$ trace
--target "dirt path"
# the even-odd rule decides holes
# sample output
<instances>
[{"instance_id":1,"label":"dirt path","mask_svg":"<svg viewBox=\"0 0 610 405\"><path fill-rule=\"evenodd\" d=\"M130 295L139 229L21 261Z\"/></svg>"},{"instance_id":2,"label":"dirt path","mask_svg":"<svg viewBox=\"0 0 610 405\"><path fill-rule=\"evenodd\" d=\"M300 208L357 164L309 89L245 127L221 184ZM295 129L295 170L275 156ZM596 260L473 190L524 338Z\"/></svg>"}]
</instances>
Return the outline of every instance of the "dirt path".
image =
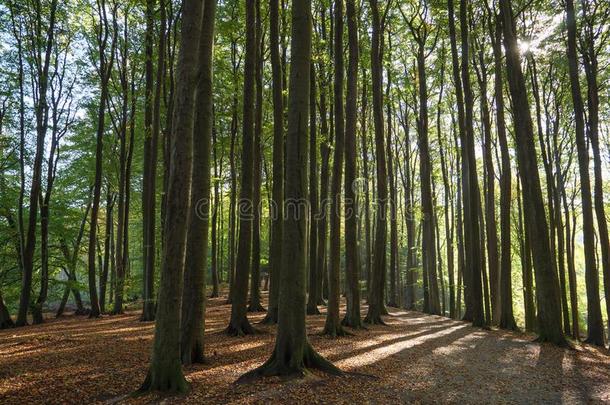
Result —
<instances>
[{"instance_id":1,"label":"dirt path","mask_svg":"<svg viewBox=\"0 0 610 405\"><path fill-rule=\"evenodd\" d=\"M531 342L531 336L472 328L465 323L419 313L394 310L385 318L389 326L376 326L347 338L329 339L318 335L323 326L324 315L308 317L310 340L316 349L344 370L365 374L339 378L314 374L302 380L283 382L275 378L247 385L232 384L240 375L265 361L272 349L274 328L258 326L262 333L244 338L230 338L223 334L230 310L222 298L209 302L206 341L210 364L188 368L185 372L193 390L185 397L159 398L151 395L134 399L128 396L143 380L149 358L153 324L139 322L137 312L95 320L71 316L38 326L0 331L0 404L48 403L111 403L122 402L145 403L157 402L212 403L422 403L443 402L468 403L610 403L610 356L608 352L581 345L570 351ZM263 316L257 315L250 318L255 322Z\"/></svg>"}]
</instances>

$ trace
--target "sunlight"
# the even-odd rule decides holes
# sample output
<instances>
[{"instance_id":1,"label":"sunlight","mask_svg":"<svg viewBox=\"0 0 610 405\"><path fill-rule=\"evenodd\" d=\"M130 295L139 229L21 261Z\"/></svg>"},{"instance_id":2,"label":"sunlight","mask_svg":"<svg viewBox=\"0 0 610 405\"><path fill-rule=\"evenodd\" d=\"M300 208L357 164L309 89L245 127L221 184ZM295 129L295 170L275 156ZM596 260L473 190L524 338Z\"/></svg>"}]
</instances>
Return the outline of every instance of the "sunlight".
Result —
<instances>
[{"instance_id":1,"label":"sunlight","mask_svg":"<svg viewBox=\"0 0 610 405\"><path fill-rule=\"evenodd\" d=\"M519 49L521 54L524 55L528 53L532 50L532 46L531 42L523 40L519 40Z\"/></svg>"},{"instance_id":2,"label":"sunlight","mask_svg":"<svg viewBox=\"0 0 610 405\"><path fill-rule=\"evenodd\" d=\"M349 357L336 363L341 368L346 368L353 369L375 363L388 357L396 354L404 350L415 347L430 341L430 340L449 335L467 327L465 324L459 324L456 326L445 328L435 333L432 333L410 339L407 338L401 341L369 351L360 355Z\"/></svg>"}]
</instances>

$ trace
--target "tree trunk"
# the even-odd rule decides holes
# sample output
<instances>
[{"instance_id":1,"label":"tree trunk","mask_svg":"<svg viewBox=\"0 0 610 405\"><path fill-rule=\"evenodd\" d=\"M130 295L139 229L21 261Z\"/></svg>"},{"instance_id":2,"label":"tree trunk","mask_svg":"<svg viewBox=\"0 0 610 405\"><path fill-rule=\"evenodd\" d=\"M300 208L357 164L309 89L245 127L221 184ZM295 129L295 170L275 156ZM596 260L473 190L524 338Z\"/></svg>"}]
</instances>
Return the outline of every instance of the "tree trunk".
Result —
<instances>
[{"instance_id":1,"label":"tree trunk","mask_svg":"<svg viewBox=\"0 0 610 405\"><path fill-rule=\"evenodd\" d=\"M373 324L384 324L381 315L386 313L384 296L386 265L386 245L387 237L386 226L387 220L386 215L388 194L383 114L382 69L383 50L381 44L382 24L377 0L369 0L372 17L371 61L373 103L373 112L375 132L375 151L377 162L376 168L377 186L377 204L376 219L374 261L368 312L363 322Z\"/></svg>"},{"instance_id":2,"label":"tree trunk","mask_svg":"<svg viewBox=\"0 0 610 405\"><path fill-rule=\"evenodd\" d=\"M208 234L211 181L210 173L212 132L213 128L213 85L212 81L215 10L216 10L216 0L205 0L199 49L199 81L195 96L196 110L194 124L193 149L190 222L187 233L186 258L184 268L184 288L182 298L181 337L180 343L182 364L203 363L204 359L205 303L208 248Z\"/></svg>"},{"instance_id":3,"label":"tree trunk","mask_svg":"<svg viewBox=\"0 0 610 405\"><path fill-rule=\"evenodd\" d=\"M264 39L262 33L262 18L261 13L260 0L256 0L256 41L257 45L256 58L256 101L255 116L253 172L253 217L252 256L250 286L250 302L248 308L248 312L265 312L265 308L261 305L260 288L260 257L261 233L260 229L261 225L261 208L260 204L261 200L262 174L262 147L261 143L262 129L263 99L263 86L262 82L263 66Z\"/></svg>"},{"instance_id":4,"label":"tree trunk","mask_svg":"<svg viewBox=\"0 0 610 405\"><path fill-rule=\"evenodd\" d=\"M332 336L341 336L346 333L341 326L339 315L340 299L341 229L341 191L345 142L345 128L343 91L344 75L343 42L344 27L343 18L343 0L339 0L334 3L334 117L335 139L330 199L330 243L328 275L329 289L327 315L323 333Z\"/></svg>"},{"instance_id":5,"label":"tree trunk","mask_svg":"<svg viewBox=\"0 0 610 405\"><path fill-rule=\"evenodd\" d=\"M244 70L243 113L242 154L241 159L240 194L237 209L239 216L238 242L233 293L231 299L231 317L226 332L232 336L241 336L255 333L247 318L248 279L250 274L252 243L253 202L253 170L254 148L254 112L252 107L255 102L255 80L256 58L256 5L254 1L246 2L246 36Z\"/></svg>"},{"instance_id":6,"label":"tree trunk","mask_svg":"<svg viewBox=\"0 0 610 405\"><path fill-rule=\"evenodd\" d=\"M347 0L346 5L348 32L348 46L349 50L346 104L345 158L345 255L347 286L347 307L345 316L342 323L353 328L361 328L359 272L357 222L358 207L356 193L357 181L357 128L358 66L359 53L358 36L358 28L355 0Z\"/></svg>"},{"instance_id":7,"label":"tree trunk","mask_svg":"<svg viewBox=\"0 0 610 405\"><path fill-rule=\"evenodd\" d=\"M582 49L585 70L587 82L588 128L589 138L593 152L594 172L594 204L597 222L603 274L606 309L608 316L608 334L610 338L610 242L608 232L608 226L605 214L602 171L603 167L599 143L599 89L598 78L599 72L598 51L596 47L595 40L597 33L595 25L597 9L597 2L591 3L581 0L584 20L586 23ZM598 20L601 25L609 19L608 11ZM589 7L595 7L591 16ZM597 47L604 46L600 42Z\"/></svg>"},{"instance_id":8,"label":"tree trunk","mask_svg":"<svg viewBox=\"0 0 610 405\"><path fill-rule=\"evenodd\" d=\"M99 285L100 311L104 314L106 311L106 299L107 285L111 259L111 249L112 235L114 232L114 216L113 214L116 198L114 193L108 191L106 205L106 220L104 244L104 257L102 273L100 277Z\"/></svg>"},{"instance_id":9,"label":"tree trunk","mask_svg":"<svg viewBox=\"0 0 610 405\"><path fill-rule=\"evenodd\" d=\"M168 190L165 227L160 286L156 318L155 333L151 362L146 378L139 391L155 391L186 392L189 387L182 372L180 346L180 325L182 289L190 205L189 197L191 181L192 143L194 123L194 106L199 54L199 42L201 34L203 3L198 0L184 0L181 34L182 38L177 65L176 90L171 133L170 177L168 179Z\"/></svg>"},{"instance_id":10,"label":"tree trunk","mask_svg":"<svg viewBox=\"0 0 610 405\"><path fill-rule=\"evenodd\" d=\"M525 83L521 66L521 59L515 31L513 16L510 2L506 0L500 1L509 88L513 99L516 149L523 189L524 210L526 223L526 233L529 233L535 271L538 314L539 341L547 341L560 345L567 345L566 341L562 331L561 318L561 309L557 276L552 267L551 253L549 241L549 236L537 166L537 160L531 116Z\"/></svg>"},{"instance_id":11,"label":"tree trunk","mask_svg":"<svg viewBox=\"0 0 610 405\"><path fill-rule=\"evenodd\" d=\"M278 313L278 325L274 351L270 358L261 366L240 377L241 381L263 376L279 375L286 376L303 376L307 368L316 368L336 374L341 374L340 370L316 353L308 341L305 327L306 293L306 238L307 206L302 204L294 204L288 207L284 222L284 248L282 252L282 267ZM290 84L288 108L288 125L286 155L286 199L292 201L304 201L307 197L307 165L309 104L311 47L311 0L292 0L292 34Z\"/></svg>"},{"instance_id":12,"label":"tree trunk","mask_svg":"<svg viewBox=\"0 0 610 405\"><path fill-rule=\"evenodd\" d=\"M279 46L279 23L280 13L278 0L269 0L270 24L270 53L272 69L273 126L273 166L272 173L273 177L272 196L271 204L274 210L272 214L271 236L269 266L269 275L270 279L268 312L262 323L273 324L277 323L278 311L279 289L282 268L284 193L284 113L282 69Z\"/></svg>"},{"instance_id":13,"label":"tree trunk","mask_svg":"<svg viewBox=\"0 0 610 405\"><path fill-rule=\"evenodd\" d=\"M317 129L316 108L317 98L316 93L315 66L312 62L310 69L310 104L309 108L310 115L309 162L309 191L310 213L309 257L309 286L306 313L309 315L316 315L320 314L317 306L318 302L319 290L321 286L319 282L321 276L318 267L318 239L319 215L318 176Z\"/></svg>"},{"instance_id":14,"label":"tree trunk","mask_svg":"<svg viewBox=\"0 0 610 405\"><path fill-rule=\"evenodd\" d=\"M502 36L502 23L500 19L496 18L493 32L491 32L495 71L494 80L494 96L496 107L496 125L501 157L500 194L500 222L501 244L499 283L500 293L499 303L500 311L499 326L504 329L517 330L517 325L513 313L512 286L511 229L511 212L512 186L510 154L508 144L504 111L504 86L502 74L502 50L501 46Z\"/></svg>"},{"instance_id":15,"label":"tree trunk","mask_svg":"<svg viewBox=\"0 0 610 405\"><path fill-rule=\"evenodd\" d=\"M49 20L45 38L40 42L34 42L45 49L36 49L32 51L40 58L44 52L44 59L37 59L35 69L38 76L32 80L37 83L37 87L32 90L37 93L34 97L36 101L35 109L36 127L36 146L32 171L32 177L29 198L29 215L25 240L21 243L23 247L21 290L19 304L18 314L15 324L20 327L28 324L27 315L30 308L30 301L36 243L36 236L38 213L38 206L41 189L42 165L44 156L45 140L48 127L48 114L47 91L49 83L49 69L51 61L51 55L54 45L54 40L57 6L58 0L51 0L49 11ZM41 24L40 7L36 14L36 29L39 33L43 28ZM22 80L22 72L20 67L20 80ZM21 67L21 46L20 48L20 65ZM22 178L22 190L25 185Z\"/></svg>"},{"instance_id":16,"label":"tree trunk","mask_svg":"<svg viewBox=\"0 0 610 405\"><path fill-rule=\"evenodd\" d=\"M604 330L600 304L599 285L599 273L596 265L595 236L592 207L589 170L589 154L587 142L585 135L584 108L579 80L579 64L577 52L576 21L573 0L566 0L567 44L567 54L571 89L575 118L575 135L579 165L583 223L583 241L585 257L585 280L587 295L587 330L588 334L586 342L599 346L605 346Z\"/></svg>"}]
</instances>

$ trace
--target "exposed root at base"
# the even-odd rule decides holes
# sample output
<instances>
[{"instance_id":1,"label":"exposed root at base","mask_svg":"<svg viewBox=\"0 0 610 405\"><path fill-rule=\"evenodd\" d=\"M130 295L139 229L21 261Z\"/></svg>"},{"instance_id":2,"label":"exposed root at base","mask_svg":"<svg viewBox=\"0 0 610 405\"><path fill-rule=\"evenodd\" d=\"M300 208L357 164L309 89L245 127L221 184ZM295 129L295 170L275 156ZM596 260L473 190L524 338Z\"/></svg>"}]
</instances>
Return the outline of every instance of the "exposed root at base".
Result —
<instances>
[{"instance_id":1,"label":"exposed root at base","mask_svg":"<svg viewBox=\"0 0 610 405\"><path fill-rule=\"evenodd\" d=\"M367 314L363 321L365 324L374 325L380 325L387 326L387 324L382 320L381 315L373 315Z\"/></svg>"},{"instance_id":2,"label":"exposed root at base","mask_svg":"<svg viewBox=\"0 0 610 405\"><path fill-rule=\"evenodd\" d=\"M231 321L225 331L229 336L238 337L242 337L246 335L253 335L259 333L256 329L252 327L247 318L245 318L237 322Z\"/></svg>"},{"instance_id":3,"label":"exposed root at base","mask_svg":"<svg viewBox=\"0 0 610 405\"><path fill-rule=\"evenodd\" d=\"M190 385L186 380L181 371L178 373L172 373L167 370L162 370L159 372L155 373L149 370L145 380L141 387L134 393L134 396L139 396L151 392L161 392L171 394L186 394L190 389Z\"/></svg>"},{"instance_id":4,"label":"exposed root at base","mask_svg":"<svg viewBox=\"0 0 610 405\"><path fill-rule=\"evenodd\" d=\"M302 359L293 359L282 356L277 356L275 351L269 359L264 364L257 368L246 373L236 380L234 384L244 384L251 383L261 378L276 376L280 376L286 379L303 378L309 374L309 369L315 369L336 376L344 376L345 373L320 355L308 344Z\"/></svg>"}]
</instances>

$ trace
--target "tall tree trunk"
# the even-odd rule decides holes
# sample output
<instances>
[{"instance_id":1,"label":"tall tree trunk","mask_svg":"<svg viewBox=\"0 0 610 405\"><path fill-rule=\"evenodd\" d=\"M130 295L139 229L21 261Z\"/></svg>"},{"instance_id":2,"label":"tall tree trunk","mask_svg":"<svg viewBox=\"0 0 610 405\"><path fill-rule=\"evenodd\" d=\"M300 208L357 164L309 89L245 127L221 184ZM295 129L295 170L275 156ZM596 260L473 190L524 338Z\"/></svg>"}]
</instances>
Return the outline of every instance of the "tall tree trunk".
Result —
<instances>
[{"instance_id":1,"label":"tall tree trunk","mask_svg":"<svg viewBox=\"0 0 610 405\"><path fill-rule=\"evenodd\" d=\"M494 98L496 106L496 125L501 157L500 194L500 222L501 244L499 283L500 293L499 303L500 309L499 325L501 328L515 330L517 326L513 313L512 288L511 226L511 211L512 187L510 155L506 130L504 103L504 86L502 74L502 31L501 20L496 16L493 33L491 32L495 71L494 80Z\"/></svg>"},{"instance_id":2,"label":"tall tree trunk","mask_svg":"<svg viewBox=\"0 0 610 405\"><path fill-rule=\"evenodd\" d=\"M25 240L21 243L23 247L21 290L20 294L18 314L15 324L20 327L28 324L27 315L30 308L30 301L36 243L36 235L38 215L38 207L41 190L42 164L44 156L45 140L48 127L48 116L49 106L47 100L47 91L49 83L49 71L56 27L56 15L58 0L52 0L49 9L49 20L44 39L39 43L35 41L40 48L32 51L40 57L36 61L37 77L32 80L38 84L34 90L37 94L35 95L36 103L35 107L36 129L36 144L29 197L29 215ZM41 9L37 6L36 25L36 31L40 32L44 29L41 25L42 16L40 16ZM21 64L21 51L20 54L20 80L23 80ZM22 180L22 189L26 186ZM95 289L95 282L92 287ZM43 59L39 59L44 55Z\"/></svg>"},{"instance_id":3,"label":"tall tree trunk","mask_svg":"<svg viewBox=\"0 0 610 405\"><path fill-rule=\"evenodd\" d=\"M309 255L309 286L306 313L309 315L315 315L320 314L317 306L319 293L321 285L319 281L321 276L318 266L318 235L319 219L318 172L317 125L316 112L317 94L316 96L315 64L312 63L310 69L310 102L309 111L310 115L309 162L309 191L310 213Z\"/></svg>"},{"instance_id":4,"label":"tall tree trunk","mask_svg":"<svg viewBox=\"0 0 610 405\"><path fill-rule=\"evenodd\" d=\"M537 161L531 117L523 73L521 67L521 59L515 29L511 5L508 0L501 0L500 3L509 87L513 101L516 147L520 175L523 188L524 209L526 224L526 233L529 233L535 271L538 314L539 341L547 341L560 345L567 345L566 341L562 331L561 318L561 309L557 276L552 267L551 253L549 241L549 236L537 166Z\"/></svg>"},{"instance_id":5,"label":"tall tree trunk","mask_svg":"<svg viewBox=\"0 0 610 405\"><path fill-rule=\"evenodd\" d=\"M356 160L357 154L357 127L358 67L359 52L358 37L358 27L355 0L346 0L346 10L348 30L348 46L349 50L346 104L345 158L345 243L347 291L347 306L346 313L342 324L355 328L361 328L360 304L359 263L357 225L357 219L358 208L356 192L357 164Z\"/></svg>"},{"instance_id":6,"label":"tall tree trunk","mask_svg":"<svg viewBox=\"0 0 610 405\"><path fill-rule=\"evenodd\" d=\"M189 389L181 368L180 337L181 300L187 240L187 233L189 222L191 178L192 146L194 123L194 108L202 21L203 3L199 0L184 0L181 34L182 38L177 65L176 90L171 133L170 177L168 179L168 191L165 226L160 288L157 308L154 341L150 366L145 380L139 391L160 391L185 392Z\"/></svg>"},{"instance_id":7,"label":"tall tree trunk","mask_svg":"<svg viewBox=\"0 0 610 405\"><path fill-rule=\"evenodd\" d=\"M387 70L387 85L386 90L387 106L386 110L387 118L387 140L386 149L389 189L390 229L390 262L389 271L390 275L389 292L387 301L389 306L393 307L397 307L397 284L398 262L398 233L397 196L392 148L393 124L392 118L393 112L390 91L392 84L392 76L389 67ZM391 60L391 36L388 37L389 47L388 53Z\"/></svg>"},{"instance_id":8,"label":"tall tree trunk","mask_svg":"<svg viewBox=\"0 0 610 405\"><path fill-rule=\"evenodd\" d=\"M91 307L90 318L100 317L100 310L97 292L96 277L96 268L95 257L97 241L97 223L99 211L103 165L103 137L105 130L105 125L106 107L109 90L109 82L113 65L117 40L116 5L113 8L112 13L114 32L111 35L109 26L111 23L108 19L105 1L97 4L99 8L98 12L102 19L99 23L102 31L98 45L99 57L100 92L96 133L95 168L95 177L93 191L93 197L91 211L88 250L88 272L89 292ZM112 41L109 53L106 55L107 45L107 39L112 35Z\"/></svg>"},{"instance_id":9,"label":"tall tree trunk","mask_svg":"<svg viewBox=\"0 0 610 405\"><path fill-rule=\"evenodd\" d=\"M180 351L182 364L204 363L205 302L208 248L209 207L211 183L210 171L213 122L213 54L216 0L205 0L203 8L203 17L199 48L199 81L195 96L196 110L194 122L193 148L190 220L187 233L186 256L184 267L184 286L182 301Z\"/></svg>"},{"instance_id":10,"label":"tall tree trunk","mask_svg":"<svg viewBox=\"0 0 610 405\"><path fill-rule=\"evenodd\" d=\"M367 126L368 116L368 96L367 91L368 87L366 71L363 63L362 68L362 89L361 112L361 123L360 134L362 161L362 170L364 182L364 201L365 255L366 291L368 301L370 287L372 264L371 228L370 197L370 178L368 148L368 130Z\"/></svg>"},{"instance_id":11,"label":"tall tree trunk","mask_svg":"<svg viewBox=\"0 0 610 405\"><path fill-rule=\"evenodd\" d=\"M282 267L283 236L284 186L284 115L282 64L281 66L279 43L279 0L269 0L270 24L270 54L272 69L273 126L273 166L272 171L273 181L271 202L274 210L272 216L270 254L269 260L270 268L269 275L270 279L268 312L263 322L271 324L277 323L278 313L279 290Z\"/></svg>"},{"instance_id":12,"label":"tall tree trunk","mask_svg":"<svg viewBox=\"0 0 610 405\"><path fill-rule=\"evenodd\" d=\"M588 135L593 152L594 172L594 204L597 222L603 274L606 309L608 318L607 333L610 338L610 244L607 221L605 213L602 171L603 167L599 142L599 89L598 78L599 72L598 51L596 47L595 39L597 34L596 20L601 27L610 20L609 12L598 16L598 2L588 2L581 0L582 7L585 24L582 51L587 82L588 130ZM606 35L597 46L601 47L607 44L608 39ZM594 8L592 16L590 7Z\"/></svg>"},{"instance_id":13,"label":"tall tree trunk","mask_svg":"<svg viewBox=\"0 0 610 405\"><path fill-rule=\"evenodd\" d=\"M319 66L320 96L319 110L321 123L320 152L321 160L320 179L321 177L320 192L318 239L318 254L316 267L320 276L318 282L318 288L316 300L318 305L325 305L326 303L323 298L324 294L324 288L327 283L326 265L327 249L328 209L330 158L332 135L329 130L327 107L327 90L332 87L327 78L327 70L324 63L324 58L320 58ZM322 7L321 16L322 25L321 30L321 39L326 42L325 13Z\"/></svg>"},{"instance_id":14,"label":"tall tree trunk","mask_svg":"<svg viewBox=\"0 0 610 405\"><path fill-rule=\"evenodd\" d=\"M465 269L464 275L465 287L470 290L469 299L465 300L467 305L466 314L470 309L471 319L474 326L483 326L485 322L483 307L483 300L480 263L481 263L480 225L478 219L480 200L478 180L474 147L473 109L474 105L474 96L471 88L469 62L470 44L468 8L466 0L460 0L461 61L461 82L463 87L464 103L464 129L461 147L463 155L462 164L464 168L463 185L464 221Z\"/></svg>"},{"instance_id":15,"label":"tall tree trunk","mask_svg":"<svg viewBox=\"0 0 610 405\"><path fill-rule=\"evenodd\" d=\"M340 296L341 234L341 191L345 143L345 128L343 95L344 75L343 44L344 27L343 14L343 0L337 0L334 4L334 115L335 140L330 199L330 231L329 272L328 277L329 289L327 315L323 333L332 336L340 336L345 334L339 319Z\"/></svg>"},{"instance_id":16,"label":"tall tree trunk","mask_svg":"<svg viewBox=\"0 0 610 405\"><path fill-rule=\"evenodd\" d=\"M262 169L262 147L261 143L262 131L263 95L263 86L262 82L263 66L264 39L262 33L262 18L261 13L260 0L256 0L256 43L257 43L255 76L256 88L256 98L254 140L253 175L253 219L252 254L250 288L250 302L248 308L248 312L266 312L261 304L260 289L260 278L261 212L260 201L261 203Z\"/></svg>"},{"instance_id":17,"label":"tall tree trunk","mask_svg":"<svg viewBox=\"0 0 610 405\"><path fill-rule=\"evenodd\" d=\"M599 274L596 264L595 239L589 169L589 154L587 142L585 135L584 109L579 78L579 64L577 50L577 28L573 0L566 0L567 50L570 84L575 117L575 135L579 165L583 223L583 241L585 257L585 280L587 295L587 329L588 335L585 342L604 347L604 330L600 304L599 285Z\"/></svg>"},{"instance_id":18,"label":"tall tree trunk","mask_svg":"<svg viewBox=\"0 0 610 405\"><path fill-rule=\"evenodd\" d=\"M383 114L382 69L383 50L381 37L383 30L379 7L377 0L369 0L372 17L371 61L373 103L373 112L375 132L375 151L377 162L376 168L377 186L377 204L376 219L374 261L368 312L363 322L373 324L384 324L381 315L386 313L384 296L386 265L387 217L386 213L388 193Z\"/></svg>"},{"instance_id":19,"label":"tall tree trunk","mask_svg":"<svg viewBox=\"0 0 610 405\"><path fill-rule=\"evenodd\" d=\"M243 110L243 123L240 181L240 194L237 209L239 216L238 242L233 293L231 299L231 316L226 332L233 336L241 336L255 333L247 318L247 307L248 281L250 273L252 245L252 222L254 209L252 200L253 190L254 127L254 112L252 108L255 102L256 39L256 5L254 1L246 2L246 36L244 70Z\"/></svg>"},{"instance_id":20,"label":"tall tree trunk","mask_svg":"<svg viewBox=\"0 0 610 405\"><path fill-rule=\"evenodd\" d=\"M282 267L278 313L278 325L274 351L269 359L261 366L242 376L239 380L245 380L261 376L282 375L303 376L305 368L316 368L336 374L341 374L340 370L316 353L308 341L305 327L306 293L306 236L307 208L304 204L293 204L287 211L284 223L284 248L282 252ZM292 0L292 31L290 84L288 108L288 124L286 158L286 199L292 201L302 201L307 198L307 164L311 45L311 0Z\"/></svg>"},{"instance_id":21,"label":"tall tree trunk","mask_svg":"<svg viewBox=\"0 0 610 405\"><path fill-rule=\"evenodd\" d=\"M212 292L209 298L216 298L219 296L220 282L220 270L222 267L221 253L222 241L222 230L221 226L222 220L222 212L219 217L219 211L221 207L220 184L220 178L222 178L222 156L218 162L217 154L218 152L218 147L216 131L216 127L213 122L212 137L214 179L214 204L212 209L211 238L212 245L211 250L211 264ZM221 228L219 233L219 227ZM221 235L219 239L218 235Z\"/></svg>"},{"instance_id":22,"label":"tall tree trunk","mask_svg":"<svg viewBox=\"0 0 610 405\"><path fill-rule=\"evenodd\" d=\"M489 275L489 293L491 309L491 324L496 325L499 323L500 313L500 289L498 269L499 265L497 228L495 203L495 171L493 163L492 144L493 144L491 122L491 117L490 110L487 98L488 90L488 76L487 67L482 48L478 51L478 61L477 77L480 90L480 111L483 130L484 190L484 197L485 207L484 211L487 254ZM485 42L480 45L485 47ZM475 68L477 67L477 63L474 63Z\"/></svg>"}]
</instances>

